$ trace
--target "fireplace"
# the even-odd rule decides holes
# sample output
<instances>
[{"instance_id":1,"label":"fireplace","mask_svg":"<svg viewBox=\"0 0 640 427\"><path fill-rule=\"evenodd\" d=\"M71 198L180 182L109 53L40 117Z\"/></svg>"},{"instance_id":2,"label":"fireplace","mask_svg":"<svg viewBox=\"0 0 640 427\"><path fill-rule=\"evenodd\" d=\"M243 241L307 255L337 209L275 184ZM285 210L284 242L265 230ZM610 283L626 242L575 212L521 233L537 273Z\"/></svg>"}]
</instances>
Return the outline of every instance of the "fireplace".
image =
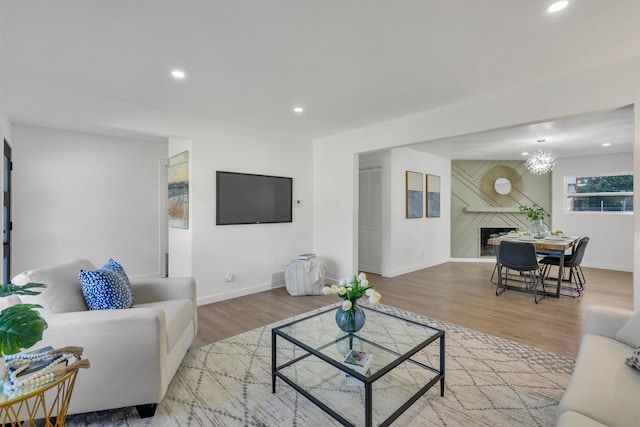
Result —
<instances>
[{"instance_id":1,"label":"fireplace","mask_svg":"<svg viewBox=\"0 0 640 427\"><path fill-rule=\"evenodd\" d=\"M518 227L480 227L480 256L494 256L495 254L494 246L487 243L490 238L496 237L507 234L511 231L516 231Z\"/></svg>"}]
</instances>

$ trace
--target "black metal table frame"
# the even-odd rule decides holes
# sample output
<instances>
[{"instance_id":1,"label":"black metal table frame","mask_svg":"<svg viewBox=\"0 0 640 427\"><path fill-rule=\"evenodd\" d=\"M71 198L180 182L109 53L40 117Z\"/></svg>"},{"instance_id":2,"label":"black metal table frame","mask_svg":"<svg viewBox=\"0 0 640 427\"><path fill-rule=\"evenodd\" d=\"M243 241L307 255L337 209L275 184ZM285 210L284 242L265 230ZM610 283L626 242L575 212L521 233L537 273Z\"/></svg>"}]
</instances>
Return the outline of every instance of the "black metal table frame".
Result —
<instances>
[{"instance_id":1,"label":"black metal table frame","mask_svg":"<svg viewBox=\"0 0 640 427\"><path fill-rule=\"evenodd\" d=\"M424 327L439 331L404 354L401 354L355 334L348 334L341 338L329 342L317 349L313 348L294 338L282 333L280 329L291 325L335 310L334 308L323 311L308 317L291 322L272 329L272 393L276 393L276 378L279 378L289 385L342 424L346 426L355 426L353 424L310 393L297 384L280 371L310 356L314 356L343 371L363 382L365 389L365 427L372 427L373 384L401 364L405 362L411 363L437 374L434 378L421 388L402 405L380 424L380 426L388 426L417 400L440 380L440 394L444 397L445 383L445 332L436 328L367 307L362 308ZM347 367L342 363L323 354L320 350L346 339L351 340L355 337L376 347L397 355L397 359L380 370L369 376L363 375ZM440 349L440 363L439 370L410 359L417 353L439 338ZM279 365L277 363L276 341L278 336L306 351L306 354Z\"/></svg>"}]
</instances>

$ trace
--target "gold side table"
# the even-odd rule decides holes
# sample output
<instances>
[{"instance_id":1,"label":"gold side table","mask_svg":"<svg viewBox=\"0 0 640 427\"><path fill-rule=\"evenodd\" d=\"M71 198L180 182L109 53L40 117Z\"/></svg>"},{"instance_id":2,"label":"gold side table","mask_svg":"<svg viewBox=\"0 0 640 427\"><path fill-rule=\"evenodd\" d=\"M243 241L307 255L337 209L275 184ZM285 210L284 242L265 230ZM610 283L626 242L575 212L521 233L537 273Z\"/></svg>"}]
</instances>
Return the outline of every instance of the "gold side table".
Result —
<instances>
[{"instance_id":1,"label":"gold side table","mask_svg":"<svg viewBox=\"0 0 640 427\"><path fill-rule=\"evenodd\" d=\"M0 426L36 426L35 420L44 419L44 427L51 427L64 426L71 396L79 368L74 368L61 377L41 386L33 391L14 397L5 395L6 400L0 403Z\"/></svg>"}]
</instances>

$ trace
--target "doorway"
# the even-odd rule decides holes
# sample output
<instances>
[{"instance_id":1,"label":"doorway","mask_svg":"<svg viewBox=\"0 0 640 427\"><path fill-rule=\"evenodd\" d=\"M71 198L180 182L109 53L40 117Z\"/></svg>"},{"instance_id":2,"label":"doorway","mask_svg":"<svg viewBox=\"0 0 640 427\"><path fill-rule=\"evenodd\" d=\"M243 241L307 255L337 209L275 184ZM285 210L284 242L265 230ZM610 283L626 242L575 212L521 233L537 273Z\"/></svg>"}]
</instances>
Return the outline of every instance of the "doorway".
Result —
<instances>
[{"instance_id":1,"label":"doorway","mask_svg":"<svg viewBox=\"0 0 640 427\"><path fill-rule=\"evenodd\" d=\"M377 274L381 274L382 270L382 168L373 168L369 169L364 169L359 171L359 219L358 266L357 270Z\"/></svg>"},{"instance_id":2,"label":"doorway","mask_svg":"<svg viewBox=\"0 0 640 427\"><path fill-rule=\"evenodd\" d=\"M4 191L3 206L3 262L2 279L5 284L10 283L11 273L10 269L11 261L11 231L12 227L11 212L11 173L12 169L11 152L11 148L5 138L4 140L4 163L3 168L4 172L3 187Z\"/></svg>"}]
</instances>

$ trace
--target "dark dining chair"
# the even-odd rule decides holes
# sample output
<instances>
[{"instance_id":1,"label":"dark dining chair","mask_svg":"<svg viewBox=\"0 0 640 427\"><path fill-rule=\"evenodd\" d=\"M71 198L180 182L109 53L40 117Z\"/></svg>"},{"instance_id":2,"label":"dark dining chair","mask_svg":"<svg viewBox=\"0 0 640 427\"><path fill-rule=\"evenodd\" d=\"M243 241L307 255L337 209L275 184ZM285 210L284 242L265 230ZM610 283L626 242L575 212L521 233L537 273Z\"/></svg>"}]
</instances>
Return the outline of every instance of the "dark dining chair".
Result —
<instances>
[{"instance_id":1,"label":"dark dining chair","mask_svg":"<svg viewBox=\"0 0 640 427\"><path fill-rule=\"evenodd\" d=\"M526 290L534 293L534 299L536 304L545 297L545 285L541 267L539 263L534 245L530 243L506 241L501 241L498 254L498 263L499 267L498 276L498 283L496 287L496 295L499 295L508 288L508 282L509 270L519 271ZM541 284L543 289L540 299L538 297L538 288ZM503 269L507 270L503 277Z\"/></svg>"},{"instance_id":2,"label":"dark dining chair","mask_svg":"<svg viewBox=\"0 0 640 427\"><path fill-rule=\"evenodd\" d=\"M575 289L579 297L584 289L586 283L586 279L582 270L581 265L587 246L591 238L587 237L582 237L578 242L572 254L565 256L564 263L564 267L563 271L558 270L558 274L564 278L564 269L569 269L569 282L575 284ZM540 262L543 266L543 273L544 277L548 278L552 266L559 266L559 256L557 255L549 255L540 260Z\"/></svg>"}]
</instances>

